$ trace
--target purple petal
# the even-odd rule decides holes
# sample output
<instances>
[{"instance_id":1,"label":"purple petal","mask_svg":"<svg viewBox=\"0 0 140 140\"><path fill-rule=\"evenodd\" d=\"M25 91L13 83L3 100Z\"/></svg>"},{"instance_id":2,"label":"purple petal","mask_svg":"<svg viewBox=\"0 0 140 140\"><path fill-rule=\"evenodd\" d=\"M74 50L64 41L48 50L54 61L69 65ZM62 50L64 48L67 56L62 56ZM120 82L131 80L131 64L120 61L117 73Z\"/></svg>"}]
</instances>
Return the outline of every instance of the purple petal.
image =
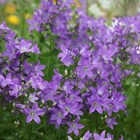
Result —
<instances>
[{"instance_id":1,"label":"purple petal","mask_svg":"<svg viewBox=\"0 0 140 140\"><path fill-rule=\"evenodd\" d=\"M24 110L26 114L29 114L31 110L30 108L25 108Z\"/></svg>"},{"instance_id":2,"label":"purple petal","mask_svg":"<svg viewBox=\"0 0 140 140\"><path fill-rule=\"evenodd\" d=\"M69 134L72 133L72 129L70 128L69 128L67 133Z\"/></svg>"},{"instance_id":3,"label":"purple petal","mask_svg":"<svg viewBox=\"0 0 140 140\"><path fill-rule=\"evenodd\" d=\"M100 140L101 137L96 133L94 133L94 139L96 140Z\"/></svg>"},{"instance_id":4,"label":"purple petal","mask_svg":"<svg viewBox=\"0 0 140 140\"><path fill-rule=\"evenodd\" d=\"M32 121L32 118L28 115L26 119L26 123L28 123Z\"/></svg>"},{"instance_id":5,"label":"purple petal","mask_svg":"<svg viewBox=\"0 0 140 140\"><path fill-rule=\"evenodd\" d=\"M74 133L77 137L79 134L79 133L78 129L76 129L75 128Z\"/></svg>"},{"instance_id":6,"label":"purple petal","mask_svg":"<svg viewBox=\"0 0 140 140\"><path fill-rule=\"evenodd\" d=\"M101 135L104 139L106 131L104 130L101 134Z\"/></svg>"},{"instance_id":7,"label":"purple petal","mask_svg":"<svg viewBox=\"0 0 140 140\"><path fill-rule=\"evenodd\" d=\"M84 140L89 140L89 139L92 135L93 134L89 132L91 131L88 131L84 134L83 139Z\"/></svg>"},{"instance_id":8,"label":"purple petal","mask_svg":"<svg viewBox=\"0 0 140 140\"><path fill-rule=\"evenodd\" d=\"M78 124L78 128L80 129L84 128L84 125L80 124Z\"/></svg>"},{"instance_id":9,"label":"purple petal","mask_svg":"<svg viewBox=\"0 0 140 140\"><path fill-rule=\"evenodd\" d=\"M62 119L61 118L57 118L57 123L60 125L62 121Z\"/></svg>"},{"instance_id":10,"label":"purple petal","mask_svg":"<svg viewBox=\"0 0 140 140\"><path fill-rule=\"evenodd\" d=\"M89 77L93 77L93 73L90 71L88 71L87 74Z\"/></svg>"},{"instance_id":11,"label":"purple petal","mask_svg":"<svg viewBox=\"0 0 140 140\"><path fill-rule=\"evenodd\" d=\"M40 118L37 116L35 116L34 119L35 122L39 124L40 122Z\"/></svg>"},{"instance_id":12,"label":"purple petal","mask_svg":"<svg viewBox=\"0 0 140 140\"><path fill-rule=\"evenodd\" d=\"M103 111L101 107L99 107L96 109L97 111L98 112L101 114L103 113Z\"/></svg>"},{"instance_id":13,"label":"purple petal","mask_svg":"<svg viewBox=\"0 0 140 140\"><path fill-rule=\"evenodd\" d=\"M91 107L90 108L90 113L93 113L95 110L95 108Z\"/></svg>"},{"instance_id":14,"label":"purple petal","mask_svg":"<svg viewBox=\"0 0 140 140\"><path fill-rule=\"evenodd\" d=\"M36 111L36 114L38 115L42 115L46 112L42 109L40 109Z\"/></svg>"},{"instance_id":15,"label":"purple petal","mask_svg":"<svg viewBox=\"0 0 140 140\"><path fill-rule=\"evenodd\" d=\"M38 105L39 104L35 103L32 108L32 109L37 110L38 109Z\"/></svg>"}]
</instances>

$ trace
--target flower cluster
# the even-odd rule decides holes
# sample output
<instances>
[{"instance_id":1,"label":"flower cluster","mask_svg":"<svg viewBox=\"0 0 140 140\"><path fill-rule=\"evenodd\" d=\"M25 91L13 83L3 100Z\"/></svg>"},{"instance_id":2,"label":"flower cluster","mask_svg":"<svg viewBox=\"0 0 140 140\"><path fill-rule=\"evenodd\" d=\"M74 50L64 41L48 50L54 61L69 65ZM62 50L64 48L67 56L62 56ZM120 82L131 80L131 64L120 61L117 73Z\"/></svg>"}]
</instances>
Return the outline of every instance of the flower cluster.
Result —
<instances>
[{"instance_id":1,"label":"flower cluster","mask_svg":"<svg viewBox=\"0 0 140 140\"><path fill-rule=\"evenodd\" d=\"M122 18L114 19L111 26L106 25L105 21L102 19L97 20L89 17L84 13L80 10L75 10L73 7L73 2L71 6L68 2L57 1L57 4L54 4L50 1L46 1L42 0L40 7L35 13L33 19L29 21L30 27L30 31L35 30L42 33L47 40L50 32L55 36L56 49L58 49L61 51L58 56L66 67L66 68L72 66L72 70L68 74L68 76L63 75L63 77L60 81L56 80L57 81L57 85L56 89L47 92L47 101L49 99L53 102L54 106L50 110L51 114L50 121L57 127L62 124L66 124L69 126L68 133L74 132L75 135L79 135L79 130L84 127L80 123L79 125L78 120L87 112L94 115L94 112L98 112L99 114L103 114L106 112L108 117L105 120L108 126L112 129L114 125L117 125L116 118L111 117L113 113L117 113L120 110L125 110L126 107L124 103L127 98L122 94L123 90L121 81L128 75L123 68L129 64L139 64L140 57L138 40L139 38L139 24L138 20L139 16L135 17ZM72 116L76 116L74 120L71 120ZM55 80L53 77L53 83L56 83ZM51 8L46 8L49 6ZM51 99L50 97L51 92Z\"/></svg>"},{"instance_id":2,"label":"flower cluster","mask_svg":"<svg viewBox=\"0 0 140 140\"><path fill-rule=\"evenodd\" d=\"M39 49L36 44L34 44L30 41L26 41L25 39L21 38L17 38L15 33L11 31L7 26L6 28L6 24L3 22L0 26L0 35L1 43L6 45L6 50L1 54L0 59L0 95L3 99L3 101L13 103L17 106L16 107L24 108L24 112L27 116L27 122L29 122L33 119L38 123L40 123L40 120L38 116L43 114L46 112L42 109L39 109L38 105L35 101L39 99L36 97L36 93L42 90L43 86L42 81L43 83L42 75L43 77L43 74L41 70L45 69L43 68L45 67L38 62L36 65L31 63L28 63L27 59L28 59L30 53L34 53L38 54L40 53ZM28 104L29 105L20 105L25 103L23 102L28 102L26 101L25 100L29 95ZM45 82L44 81L44 86L45 86ZM32 109L29 108L32 106ZM4 105L3 102L2 105Z\"/></svg>"},{"instance_id":3,"label":"flower cluster","mask_svg":"<svg viewBox=\"0 0 140 140\"><path fill-rule=\"evenodd\" d=\"M53 44L55 41L55 49L60 50L58 56L65 67L65 74L60 73L59 70L54 69L54 74L51 81L47 81L43 79L44 75L42 71L46 66L41 65L39 61L36 65L27 61L31 53L39 54L40 52L37 45L23 39L16 38L15 33L6 27L5 23L0 25L0 39L6 42L6 49L0 57L0 92L6 101L15 103L16 108L26 115L26 122L29 123L34 120L36 123L40 123L40 116L44 114L50 124L54 124L56 128L60 127L62 125L68 128L68 134L73 133L77 136L79 136L81 130L86 126L82 124L83 118L91 117L97 114L102 117L104 122L106 122L107 126L113 129L114 125L117 125L116 119L117 117L117 113L121 110L125 111L126 107L125 103L126 97L123 93L122 80L129 74L123 69L127 65L140 63L140 49L138 40L139 38L139 16L126 18L114 19L112 26L108 26L103 19L94 19L88 16L80 10L75 10L73 1L69 1L64 2L60 0L55 4L51 1L42 0L39 8L35 13L32 20L27 21L30 25L30 31L35 30L43 34L45 39L49 39L49 35L53 36ZM82 139L86 140L93 138L96 140L100 139L105 140L113 139L113 136L109 134L105 138L105 130L100 135L96 134L93 135L88 131Z\"/></svg>"},{"instance_id":4,"label":"flower cluster","mask_svg":"<svg viewBox=\"0 0 140 140\"><path fill-rule=\"evenodd\" d=\"M108 133L106 137L106 131L103 131L100 135L96 133L92 134L92 133L89 132L91 131L87 131L81 139L82 140L113 140L114 138L114 136ZM68 136L68 140L74 140L69 136ZM119 140L123 140L123 136L122 135L119 139Z\"/></svg>"}]
</instances>

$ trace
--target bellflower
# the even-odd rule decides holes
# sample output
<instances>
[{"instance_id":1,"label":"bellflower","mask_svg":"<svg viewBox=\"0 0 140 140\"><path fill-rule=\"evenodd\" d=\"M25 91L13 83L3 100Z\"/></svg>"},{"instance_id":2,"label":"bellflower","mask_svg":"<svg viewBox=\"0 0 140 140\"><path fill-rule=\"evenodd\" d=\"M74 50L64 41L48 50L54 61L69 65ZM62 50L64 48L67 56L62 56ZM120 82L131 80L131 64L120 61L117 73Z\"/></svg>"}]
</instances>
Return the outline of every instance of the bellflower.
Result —
<instances>
[{"instance_id":1,"label":"bellflower","mask_svg":"<svg viewBox=\"0 0 140 140\"><path fill-rule=\"evenodd\" d=\"M87 131L84 135L82 139L83 140L88 140L92 137L92 133L89 132L91 131Z\"/></svg>"},{"instance_id":2,"label":"bellflower","mask_svg":"<svg viewBox=\"0 0 140 140\"><path fill-rule=\"evenodd\" d=\"M133 17L119 18L113 20L111 26L106 25L105 19L95 19L88 16L79 9L74 9L73 1L65 1L59 0L55 3L49 0L42 0L39 9L36 10L33 16L33 19L29 20L31 35L35 29L40 34L45 42L50 43L47 47L53 47L53 51L49 48L48 49L52 53L57 50L58 54L55 59L58 59L58 63L51 78L48 81L43 77L48 76L42 71L45 69L45 65L40 64L39 59L37 63L38 64L29 62L30 56L32 53L37 54L41 53L37 45L33 43L33 41L22 38L18 38L14 32L5 25L4 21L0 26L0 39L4 42L5 50L0 56L0 93L6 102L15 104L15 108L26 115L26 123L29 123L34 120L38 125L41 121L40 116L46 113L48 118L48 124L54 124L57 128L61 125L68 127L68 134L73 132L78 138L79 134L79 130L83 129L82 135L84 131L84 125L78 123L88 119L88 111L94 115L95 111L98 112L101 117L107 119L103 119L112 130L117 124L115 117L121 109L125 112L126 107L125 103L126 97L123 93L124 91L122 82L130 73L126 70L128 65L139 65L140 56L139 51L139 41L140 37L138 33L140 32L139 22L138 18ZM83 137L84 140L88 140L93 138L96 140L110 140L114 138L110 133L106 135L104 130L101 134L93 133L93 134L88 131ZM96 128L92 128L96 133ZM135 75L139 76L138 71ZM62 65L65 67L61 69Z\"/></svg>"},{"instance_id":3,"label":"bellflower","mask_svg":"<svg viewBox=\"0 0 140 140\"><path fill-rule=\"evenodd\" d=\"M107 125L112 129L113 129L113 125L117 125L118 124L115 119L117 118L107 118L106 121Z\"/></svg>"},{"instance_id":4,"label":"bellflower","mask_svg":"<svg viewBox=\"0 0 140 140\"><path fill-rule=\"evenodd\" d=\"M64 52L59 53L58 57L60 57L62 62L67 66L71 66L69 65L73 64L73 61L70 50L68 50L67 46L61 45L61 50Z\"/></svg>"},{"instance_id":5,"label":"bellflower","mask_svg":"<svg viewBox=\"0 0 140 140\"><path fill-rule=\"evenodd\" d=\"M88 101L90 105L91 106L89 110L90 110L90 113L94 113L92 112L96 111L101 114L103 113L102 103L103 105L101 97L97 94L95 92L88 100Z\"/></svg>"},{"instance_id":6,"label":"bellflower","mask_svg":"<svg viewBox=\"0 0 140 140\"><path fill-rule=\"evenodd\" d=\"M39 116L44 114L45 113L44 110L39 108L37 103L33 103L35 104L31 107L33 108L25 108L24 110L27 116L26 121L28 123L32 121L33 120L37 123L39 124L40 123L40 119Z\"/></svg>"},{"instance_id":7,"label":"bellflower","mask_svg":"<svg viewBox=\"0 0 140 140\"><path fill-rule=\"evenodd\" d=\"M81 129L85 126L83 125L78 123L77 120L77 119L72 122L68 122L69 129L68 130L68 134L72 133L73 131L76 136L80 135L79 134L79 129Z\"/></svg>"},{"instance_id":8,"label":"bellflower","mask_svg":"<svg viewBox=\"0 0 140 140\"><path fill-rule=\"evenodd\" d=\"M60 125L65 117L62 111L54 108L52 111L53 113L50 119L52 121L56 121L58 125Z\"/></svg>"},{"instance_id":9,"label":"bellflower","mask_svg":"<svg viewBox=\"0 0 140 140\"><path fill-rule=\"evenodd\" d=\"M110 135L108 132L107 137L105 135L106 131L104 131L100 134L102 135L100 135L96 133L94 133L94 140L113 140L113 135Z\"/></svg>"},{"instance_id":10,"label":"bellflower","mask_svg":"<svg viewBox=\"0 0 140 140\"><path fill-rule=\"evenodd\" d=\"M35 95L37 94L30 94L28 100L33 103L35 103L39 98Z\"/></svg>"}]
</instances>

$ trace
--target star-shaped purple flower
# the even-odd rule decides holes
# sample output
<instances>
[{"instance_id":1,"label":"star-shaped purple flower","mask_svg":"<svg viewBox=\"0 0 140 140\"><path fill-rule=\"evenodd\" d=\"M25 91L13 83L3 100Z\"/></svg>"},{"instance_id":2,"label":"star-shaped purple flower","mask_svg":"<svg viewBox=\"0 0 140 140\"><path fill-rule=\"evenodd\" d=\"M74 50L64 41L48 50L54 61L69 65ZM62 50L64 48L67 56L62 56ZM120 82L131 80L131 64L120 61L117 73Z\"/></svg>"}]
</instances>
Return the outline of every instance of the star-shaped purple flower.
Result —
<instances>
[{"instance_id":1,"label":"star-shaped purple flower","mask_svg":"<svg viewBox=\"0 0 140 140\"><path fill-rule=\"evenodd\" d=\"M68 124L69 128L67 133L69 134L73 132L74 132L74 133L77 137L79 134L79 129L85 128L84 127L84 125L78 123L77 119L72 122L69 122Z\"/></svg>"},{"instance_id":2,"label":"star-shaped purple flower","mask_svg":"<svg viewBox=\"0 0 140 140\"><path fill-rule=\"evenodd\" d=\"M102 101L100 96L96 93L94 93L89 99L88 97L88 101L90 105L90 110L89 108L90 112L91 113L92 113L96 111L101 114L103 113L102 105Z\"/></svg>"},{"instance_id":3,"label":"star-shaped purple flower","mask_svg":"<svg viewBox=\"0 0 140 140\"><path fill-rule=\"evenodd\" d=\"M33 120L37 123L39 124L40 123L40 119L39 116L44 114L46 112L44 110L39 108L37 103L36 103L31 107L33 108L25 108L24 110L27 116L26 121L28 123L29 123Z\"/></svg>"},{"instance_id":4,"label":"star-shaped purple flower","mask_svg":"<svg viewBox=\"0 0 140 140\"><path fill-rule=\"evenodd\" d=\"M61 58L61 62L62 62L67 66L71 66L69 65L73 64L74 61L73 61L70 50L69 51L68 46L61 45L61 49L62 51L63 52L59 53L58 57Z\"/></svg>"}]
</instances>

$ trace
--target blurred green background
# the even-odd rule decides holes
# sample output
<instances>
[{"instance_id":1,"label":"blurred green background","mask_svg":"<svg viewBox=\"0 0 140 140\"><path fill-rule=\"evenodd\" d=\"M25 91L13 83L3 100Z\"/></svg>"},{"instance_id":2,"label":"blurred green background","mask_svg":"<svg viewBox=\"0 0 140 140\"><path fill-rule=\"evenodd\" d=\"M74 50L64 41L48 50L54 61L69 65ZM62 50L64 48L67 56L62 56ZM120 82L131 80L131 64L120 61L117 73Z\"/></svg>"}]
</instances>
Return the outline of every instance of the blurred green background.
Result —
<instances>
[{"instance_id":1,"label":"blurred green background","mask_svg":"<svg viewBox=\"0 0 140 140\"><path fill-rule=\"evenodd\" d=\"M128 107L127 109L128 113L127 115L123 113L119 114L123 117L119 117L119 121L118 119L119 125L115 127L114 131L119 134L121 133L124 135L124 139L127 140L140 140L140 78L137 77L134 72L134 74L128 77L126 81L125 80L123 86L124 84L125 93L127 94L128 98L126 103ZM85 11L86 11L89 16L94 16L92 17L98 18L102 17L106 19L108 23L111 23L111 21L114 17L125 16L131 16L137 14L140 10L140 0L80 0L75 0L77 7L77 8L81 8ZM0 22L2 22L2 20L6 21L7 25L11 28L20 36L25 38L26 39L32 39L28 31L28 25L26 21L27 20L32 18L32 15L34 11L39 5L40 0L8 0L4 2L3 0L0 0ZM12 135L16 136L18 132L15 125L12 124L16 123L9 118L12 116L3 114L3 109L4 108L0 107L0 140L14 140L12 136L10 135ZM40 62L45 64L46 58L45 56L42 57L42 62ZM40 137L42 134L41 129L43 128L36 128L40 131L38 131ZM54 133L59 132L57 133L61 133L61 131L54 130ZM34 42L38 42L38 38L35 38ZM50 137L52 136L51 131L46 134L48 135L50 132ZM7 120L11 120L8 124L7 125ZM0 51L2 48L1 43L0 45ZM56 137L60 137L57 134ZM37 44L40 45L42 44ZM25 128L26 130L26 125ZM29 128L31 127L30 125Z\"/></svg>"}]
</instances>

